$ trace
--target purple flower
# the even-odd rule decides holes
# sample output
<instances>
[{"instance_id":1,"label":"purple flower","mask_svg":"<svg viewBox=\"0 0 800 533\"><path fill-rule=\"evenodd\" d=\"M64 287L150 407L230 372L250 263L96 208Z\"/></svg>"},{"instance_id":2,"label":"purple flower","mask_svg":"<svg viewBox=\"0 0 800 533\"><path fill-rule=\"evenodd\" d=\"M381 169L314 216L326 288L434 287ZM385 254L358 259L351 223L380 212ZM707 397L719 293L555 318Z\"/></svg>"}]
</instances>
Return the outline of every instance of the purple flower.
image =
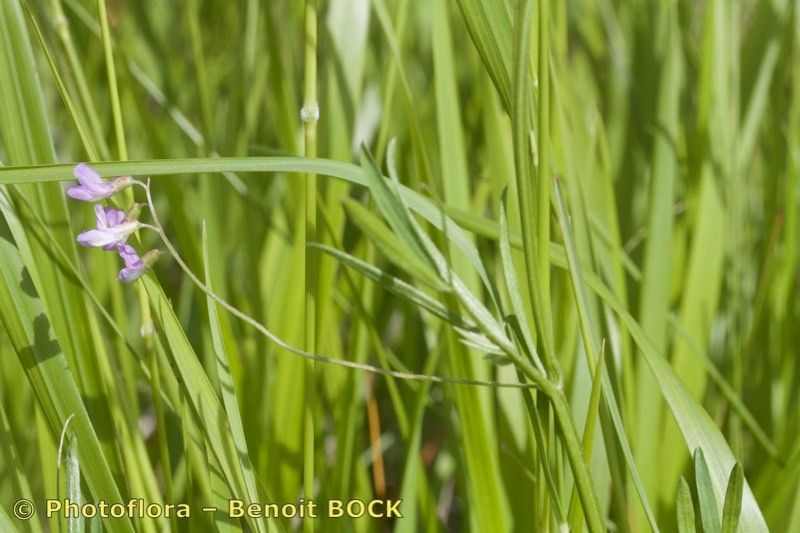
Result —
<instances>
[{"instance_id":1,"label":"purple flower","mask_svg":"<svg viewBox=\"0 0 800 533\"><path fill-rule=\"evenodd\" d=\"M106 181L93 169L87 163L80 163L74 169L73 174L81 184L70 186L67 190L67 195L74 199L84 201L93 202L107 198L122 190L128 186L133 182L133 178L129 176L121 177L115 179L111 181Z\"/></svg>"},{"instance_id":2,"label":"purple flower","mask_svg":"<svg viewBox=\"0 0 800 533\"><path fill-rule=\"evenodd\" d=\"M138 220L129 220L124 212L113 208L105 208L99 205L95 205L96 221L96 229L86 231L78 235L77 242L84 246L91 247L101 247L105 250L109 250L125 242L130 235L138 229L140 225Z\"/></svg>"},{"instance_id":3,"label":"purple flower","mask_svg":"<svg viewBox=\"0 0 800 533\"><path fill-rule=\"evenodd\" d=\"M118 281L125 283L130 283L141 277L146 268L145 262L138 255L135 249L129 245L125 244L120 244L118 248L119 255L123 260L125 267L121 269L118 275Z\"/></svg>"},{"instance_id":4,"label":"purple flower","mask_svg":"<svg viewBox=\"0 0 800 533\"><path fill-rule=\"evenodd\" d=\"M148 252L141 258L132 246L125 244L121 244L117 246L118 252L124 263L125 267L121 269L118 275L118 280L123 283L130 283L142 276L145 271L155 260L160 252L155 249Z\"/></svg>"}]
</instances>

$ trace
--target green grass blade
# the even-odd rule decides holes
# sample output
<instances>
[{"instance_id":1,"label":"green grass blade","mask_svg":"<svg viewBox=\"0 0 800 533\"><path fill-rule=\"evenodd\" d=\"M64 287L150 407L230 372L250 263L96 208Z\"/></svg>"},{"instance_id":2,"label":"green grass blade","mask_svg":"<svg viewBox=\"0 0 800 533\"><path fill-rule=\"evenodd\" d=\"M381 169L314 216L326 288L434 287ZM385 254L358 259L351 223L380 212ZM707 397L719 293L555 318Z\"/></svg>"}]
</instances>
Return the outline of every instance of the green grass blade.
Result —
<instances>
[{"instance_id":1,"label":"green grass blade","mask_svg":"<svg viewBox=\"0 0 800 533\"><path fill-rule=\"evenodd\" d=\"M741 510L744 476L742 466L738 462L732 470L730 476L726 492L723 508L721 529L722 533L735 533L738 531L739 519Z\"/></svg>"},{"instance_id":2,"label":"green grass blade","mask_svg":"<svg viewBox=\"0 0 800 533\"><path fill-rule=\"evenodd\" d=\"M7 226L4 221L0 230L0 306L0 318L17 353L32 387L54 433L73 415L70 427L74 434L79 436L77 445L84 478L91 494L113 501L122 501L120 492L114 480L87 412L58 342L53 339L53 331L38 295L24 293L21 287L27 287L23 277L25 269ZM132 532L133 527L129 519L124 518L108 523L109 531Z\"/></svg>"},{"instance_id":3,"label":"green grass blade","mask_svg":"<svg viewBox=\"0 0 800 533\"><path fill-rule=\"evenodd\" d=\"M80 464L78 455L77 444L77 437L73 436L69 442L65 460L66 468L66 474L67 498L72 502L76 503L80 506L84 503L81 488ZM68 533L82 533L84 530L84 520L83 516L79 514L79 516L74 516L67 519L67 529Z\"/></svg>"},{"instance_id":4,"label":"green grass blade","mask_svg":"<svg viewBox=\"0 0 800 533\"><path fill-rule=\"evenodd\" d=\"M709 474L717 503L722 503L730 469L736 462L730 448L716 424L698 402L692 398L672 368L654 346L642 328L602 282L593 276L585 275L584 279L589 287L597 293L600 298L612 308L629 330L644 359L654 376L662 395L666 401L680 429L688 449L693 450L702 449L707 457ZM754 531L766 531L767 527L760 509L749 486L745 482L741 520L742 526Z\"/></svg>"},{"instance_id":5,"label":"green grass blade","mask_svg":"<svg viewBox=\"0 0 800 533\"><path fill-rule=\"evenodd\" d=\"M231 437L236 447L236 453L246 489L246 494L249 502L256 502L260 501L256 478L246 442L234 384L230 371L230 359L226 348L225 335L222 329L216 303L211 297L207 296L209 323L215 355L217 375L227 418L231 431ZM203 238L203 253L206 276L205 282L208 287L213 290L209 268L209 256L204 225ZM254 520L258 531L266 531L266 524L263 518Z\"/></svg>"},{"instance_id":6,"label":"green grass blade","mask_svg":"<svg viewBox=\"0 0 800 533\"><path fill-rule=\"evenodd\" d=\"M441 282L428 263L420 259L405 242L393 234L380 218L371 212L359 202L345 198L344 202L345 208L349 217L389 260L401 267L412 276L437 291L448 291L449 287Z\"/></svg>"},{"instance_id":7,"label":"green grass blade","mask_svg":"<svg viewBox=\"0 0 800 533\"><path fill-rule=\"evenodd\" d=\"M444 320L456 326L463 328L473 328L471 324L439 302L413 286L351 255L326 245L311 242L310 246L326 253L368 278L379 284L385 289L417 305Z\"/></svg>"},{"instance_id":8,"label":"green grass blade","mask_svg":"<svg viewBox=\"0 0 800 533\"><path fill-rule=\"evenodd\" d=\"M507 109L511 108L511 80L512 44L511 37L513 33L510 13L505 5L492 4L486 0L459 0L458 5L473 41Z\"/></svg>"},{"instance_id":9,"label":"green grass blade","mask_svg":"<svg viewBox=\"0 0 800 533\"><path fill-rule=\"evenodd\" d=\"M676 506L677 518L677 525L679 533L695 533L696 529L695 522L695 515L694 506L689 486L685 479L681 477L679 483Z\"/></svg>"},{"instance_id":10,"label":"green grass blade","mask_svg":"<svg viewBox=\"0 0 800 533\"><path fill-rule=\"evenodd\" d=\"M169 347L170 361L173 369L180 378L180 384L191 412L204 436L214 460L219 464L226 482L234 497L244 499L247 493L232 432L228 424L227 414L221 405L202 366L177 319L167 298L155 281L146 276L143 281L153 306L153 316L163 333ZM279 527L275 521L272 526Z\"/></svg>"},{"instance_id":11,"label":"green grass blade","mask_svg":"<svg viewBox=\"0 0 800 533\"><path fill-rule=\"evenodd\" d=\"M556 181L555 192L555 200L559 224L565 241L565 247L576 304L578 311L588 364L591 371L596 373L596 366L599 362L600 342L596 327L591 323L587 309L586 296L584 286L584 274L580 268L577 253L568 221L568 217L560 186ZM601 372L601 378L603 382L603 391L604 405L607 410L616 435L623 451L625 461L632 478L641 503L650 526L653 530L658 531L656 520L639 474L638 468L633 456L622 421L617 402L609 379L606 373Z\"/></svg>"},{"instance_id":12,"label":"green grass blade","mask_svg":"<svg viewBox=\"0 0 800 533\"><path fill-rule=\"evenodd\" d=\"M704 533L720 533L720 521L714 487L712 483L704 453L702 449L697 449L694 454L695 480L700 514Z\"/></svg>"}]
</instances>

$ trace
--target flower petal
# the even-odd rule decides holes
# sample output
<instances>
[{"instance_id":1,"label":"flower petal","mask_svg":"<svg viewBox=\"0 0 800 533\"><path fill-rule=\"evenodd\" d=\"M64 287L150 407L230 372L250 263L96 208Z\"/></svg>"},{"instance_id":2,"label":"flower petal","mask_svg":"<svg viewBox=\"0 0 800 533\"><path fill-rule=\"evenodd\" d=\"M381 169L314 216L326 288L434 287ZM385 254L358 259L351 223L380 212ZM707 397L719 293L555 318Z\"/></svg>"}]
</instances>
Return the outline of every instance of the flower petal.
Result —
<instances>
[{"instance_id":1,"label":"flower petal","mask_svg":"<svg viewBox=\"0 0 800 533\"><path fill-rule=\"evenodd\" d=\"M107 229L109 225L106 209L99 205L94 206L96 226L99 229Z\"/></svg>"},{"instance_id":2,"label":"flower petal","mask_svg":"<svg viewBox=\"0 0 800 533\"><path fill-rule=\"evenodd\" d=\"M125 267L121 269L118 275L118 280L124 283L129 283L139 278L144 272L147 266L145 262L139 256L135 249L131 246L126 244L120 244L117 248L119 254L125 263Z\"/></svg>"},{"instance_id":3,"label":"flower petal","mask_svg":"<svg viewBox=\"0 0 800 533\"><path fill-rule=\"evenodd\" d=\"M87 188L98 192L107 188L110 188L110 184L104 181L100 175L86 163L79 163L74 169L73 174L80 183L82 185Z\"/></svg>"},{"instance_id":4,"label":"flower petal","mask_svg":"<svg viewBox=\"0 0 800 533\"><path fill-rule=\"evenodd\" d=\"M92 247L103 247L109 245L114 245L119 243L126 237L115 233L104 230L93 229L80 233L77 237L77 242L83 246Z\"/></svg>"},{"instance_id":5,"label":"flower petal","mask_svg":"<svg viewBox=\"0 0 800 533\"><path fill-rule=\"evenodd\" d=\"M97 190L78 185L80 186L72 186L68 188L67 193L71 198L84 201L93 202L105 199L115 194L115 192L112 187L107 190Z\"/></svg>"},{"instance_id":6,"label":"flower petal","mask_svg":"<svg viewBox=\"0 0 800 533\"><path fill-rule=\"evenodd\" d=\"M120 270L118 274L118 280L123 283L130 283L136 280L141 277L145 270L144 264L138 268L126 267Z\"/></svg>"},{"instance_id":7,"label":"flower petal","mask_svg":"<svg viewBox=\"0 0 800 533\"><path fill-rule=\"evenodd\" d=\"M136 268L140 267L144 267L144 263L136 251L132 246L125 244L119 244L117 247L118 253L125 263L126 267Z\"/></svg>"},{"instance_id":8,"label":"flower petal","mask_svg":"<svg viewBox=\"0 0 800 533\"><path fill-rule=\"evenodd\" d=\"M74 199L84 201L95 201L99 199L94 192L85 187L81 185L73 185L68 188L66 192L68 196Z\"/></svg>"},{"instance_id":9,"label":"flower petal","mask_svg":"<svg viewBox=\"0 0 800 533\"><path fill-rule=\"evenodd\" d=\"M123 211L113 208L104 208L104 215L107 223L109 227L114 226L120 225L125 221L126 217L125 213Z\"/></svg>"}]
</instances>

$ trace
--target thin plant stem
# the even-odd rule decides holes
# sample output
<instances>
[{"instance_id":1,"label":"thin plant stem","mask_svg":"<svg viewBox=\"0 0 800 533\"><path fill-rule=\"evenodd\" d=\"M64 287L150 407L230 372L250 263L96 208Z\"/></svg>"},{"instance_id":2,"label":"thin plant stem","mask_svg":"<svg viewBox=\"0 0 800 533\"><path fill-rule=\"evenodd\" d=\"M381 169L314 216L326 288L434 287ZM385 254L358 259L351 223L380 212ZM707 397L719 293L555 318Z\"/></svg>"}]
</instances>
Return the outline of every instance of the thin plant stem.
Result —
<instances>
[{"instance_id":1,"label":"thin plant stem","mask_svg":"<svg viewBox=\"0 0 800 533\"><path fill-rule=\"evenodd\" d=\"M553 360L552 365L559 372L555 354L552 318L550 310L550 267L548 245L550 241L551 158L550 139L550 81L549 32L550 22L549 10L550 2L540 1L538 15L539 22L538 69L538 86L539 90L536 159L539 165L536 169L538 178L537 205L537 246L538 262L537 269L539 290L542 302L541 307L543 331L541 332L546 356Z\"/></svg>"},{"instance_id":2,"label":"thin plant stem","mask_svg":"<svg viewBox=\"0 0 800 533\"><path fill-rule=\"evenodd\" d=\"M553 386L542 389L544 393L550 400L558 427L559 427L561 440L565 448L582 506L589 531L593 533L598 533L606 531L603 518L600 511L599 503L595 494L589 470L583 459L583 452L580 439L575 426L569 403L562 388Z\"/></svg>"},{"instance_id":3,"label":"thin plant stem","mask_svg":"<svg viewBox=\"0 0 800 533\"><path fill-rule=\"evenodd\" d=\"M317 320L316 283L317 275L316 252L306 245L317 240L317 186L315 174L305 174L303 196L305 230L302 244L305 252L304 265L304 285L305 351L316 352L317 330ZM317 97L317 0L305 0L305 19L304 101L301 113L304 131L304 156L311 158L316 157L317 141L317 124L319 117L319 109ZM304 458L303 481L305 499L310 502L314 497L314 464L315 450L314 411L316 378L315 365L313 360L306 359L304 369L305 381L304 422ZM315 528L312 520L303 520L304 531L311 533Z\"/></svg>"},{"instance_id":4,"label":"thin plant stem","mask_svg":"<svg viewBox=\"0 0 800 533\"><path fill-rule=\"evenodd\" d=\"M105 0L97 0L98 15L101 29L101 33L109 87L109 92L111 97L112 115L120 160L128 160L127 148L117 83L116 68L115 70L108 18Z\"/></svg>"},{"instance_id":5,"label":"thin plant stem","mask_svg":"<svg viewBox=\"0 0 800 533\"><path fill-rule=\"evenodd\" d=\"M97 109L84 72L83 67L74 43L67 18L62 8L61 0L50 0L54 16L54 26L63 46L77 88L79 101L86 114L94 143L98 147L101 158L107 159L110 154L101 126L101 122L97 113ZM87 150L91 147L86 145Z\"/></svg>"},{"instance_id":6,"label":"thin plant stem","mask_svg":"<svg viewBox=\"0 0 800 533\"><path fill-rule=\"evenodd\" d=\"M143 286L139 285L137 289L138 300L141 313L141 323L140 332L142 336L147 359L150 368L151 388L151 395L156 417L158 446L164 482L165 496L165 501L169 502L174 501L170 459L163 405L160 393L161 387L157 353L154 346L153 337L154 329L148 296ZM117 78L105 0L97 0L98 14L109 86L113 120L118 151L120 160L124 161L128 159L127 146L121 109ZM129 203L133 201L133 192L129 190L126 194Z\"/></svg>"}]
</instances>

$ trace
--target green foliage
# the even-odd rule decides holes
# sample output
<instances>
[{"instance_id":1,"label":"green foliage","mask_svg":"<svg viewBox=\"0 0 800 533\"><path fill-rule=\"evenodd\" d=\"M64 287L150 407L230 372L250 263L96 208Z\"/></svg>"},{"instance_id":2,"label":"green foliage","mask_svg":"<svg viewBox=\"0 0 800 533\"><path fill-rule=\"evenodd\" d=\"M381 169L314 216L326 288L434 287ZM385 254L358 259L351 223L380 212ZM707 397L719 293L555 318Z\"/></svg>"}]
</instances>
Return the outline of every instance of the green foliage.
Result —
<instances>
[{"instance_id":1,"label":"green foliage","mask_svg":"<svg viewBox=\"0 0 800 533\"><path fill-rule=\"evenodd\" d=\"M2 0L0 15L0 531L282 531L301 524L288 517L226 517L227 501L294 503L313 497L322 516L301 521L305 531L560 531L792 531L800 527L797 351L800 316L800 7L793 1L368 0L125 2L101 0ZM88 204L64 200L77 161L90 161L102 176L152 178L153 206L194 279L167 253L133 286L118 284L115 253L77 248L74 235L93 224ZM188 503L192 518L44 518L47 498L113 502ZM402 518L327 518L327 500L402 498ZM129 241L140 251L164 247L156 231L142 230ZM146 200L137 186L107 202L122 209ZM34 501L37 517L26 522L15 517L15 501Z\"/></svg>"}]
</instances>

